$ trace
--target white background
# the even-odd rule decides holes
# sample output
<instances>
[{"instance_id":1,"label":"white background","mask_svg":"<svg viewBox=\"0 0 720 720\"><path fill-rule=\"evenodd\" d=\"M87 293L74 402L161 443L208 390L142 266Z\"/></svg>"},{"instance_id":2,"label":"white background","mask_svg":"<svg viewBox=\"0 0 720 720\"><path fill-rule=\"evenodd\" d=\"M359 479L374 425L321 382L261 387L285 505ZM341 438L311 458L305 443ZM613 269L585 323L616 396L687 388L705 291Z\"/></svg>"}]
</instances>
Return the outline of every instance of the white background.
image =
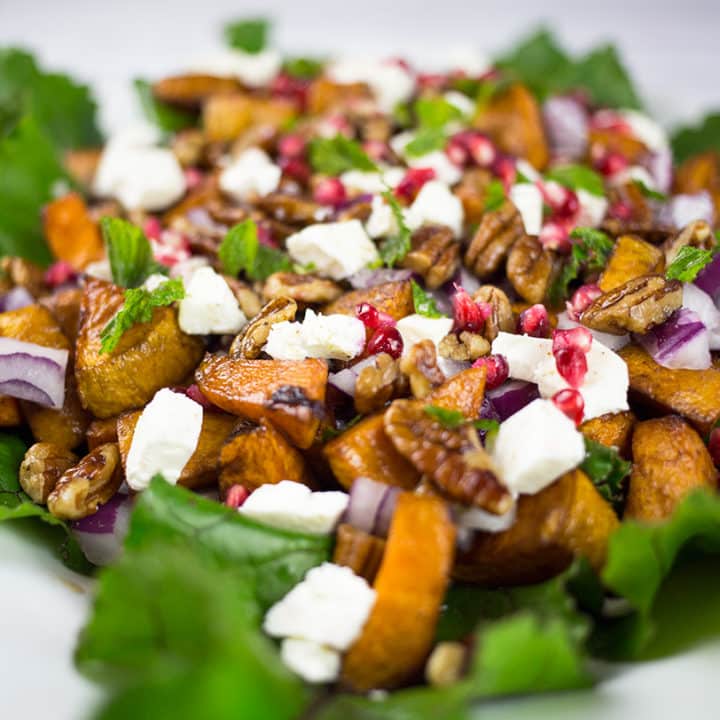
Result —
<instances>
[{"instance_id":1,"label":"white background","mask_svg":"<svg viewBox=\"0 0 720 720\"><path fill-rule=\"evenodd\" d=\"M516 37L544 21L555 29L570 49L581 51L605 39L617 42L651 109L668 124L698 116L703 110L720 107L720 0L556 1L391 0L323 0L312 2L269 0L261 5L219 0L160 2L149 0L0 0L0 46L21 45L35 50L52 68L68 70L92 83L102 104L102 120L106 128L120 126L134 115L128 79L140 75L153 79L219 47L222 21L251 14L275 16L277 46L318 56L329 51L443 58L452 46L474 46L489 53L509 46ZM70 654L86 608L87 596L68 584L68 574L24 535L6 527L0 529L0 717L10 720L74 720L84 715L98 696L94 688L73 673ZM565 695L515 704L502 703L479 713L484 718L634 718L720 718L720 686L715 678L720 667L720 647L711 644L683 657L632 669L602 686L594 695Z\"/></svg>"}]
</instances>

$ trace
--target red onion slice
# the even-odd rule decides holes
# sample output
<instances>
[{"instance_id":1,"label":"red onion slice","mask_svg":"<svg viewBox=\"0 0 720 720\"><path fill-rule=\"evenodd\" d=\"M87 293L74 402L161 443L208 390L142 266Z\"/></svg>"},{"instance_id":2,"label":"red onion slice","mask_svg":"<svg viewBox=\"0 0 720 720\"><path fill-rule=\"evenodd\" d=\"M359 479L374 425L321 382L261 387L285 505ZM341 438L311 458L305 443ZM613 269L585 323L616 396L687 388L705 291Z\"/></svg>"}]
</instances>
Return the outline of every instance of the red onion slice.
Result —
<instances>
[{"instance_id":1,"label":"red onion slice","mask_svg":"<svg viewBox=\"0 0 720 720\"><path fill-rule=\"evenodd\" d=\"M491 402L500 420L503 421L513 415L534 400L540 397L538 387L533 383L517 380L512 380L492 390L488 391L487 396Z\"/></svg>"},{"instance_id":2,"label":"red onion slice","mask_svg":"<svg viewBox=\"0 0 720 720\"><path fill-rule=\"evenodd\" d=\"M328 377L328 382L332 385L351 397L355 396L355 387L359 374L364 368L376 364L376 356L372 356L362 360L347 368L345 368L335 373L330 373Z\"/></svg>"},{"instance_id":3,"label":"red onion slice","mask_svg":"<svg viewBox=\"0 0 720 720\"><path fill-rule=\"evenodd\" d=\"M413 274L411 270L401 269L389 269L385 268L373 269L369 269L365 268L348 277L348 280L354 289L365 289L389 282L397 282L407 280L411 278Z\"/></svg>"},{"instance_id":4,"label":"red onion slice","mask_svg":"<svg viewBox=\"0 0 720 720\"><path fill-rule=\"evenodd\" d=\"M63 406L65 391L65 378L69 352L65 350L60 350L2 337L0 341L0 393L46 406L59 409Z\"/></svg>"},{"instance_id":5,"label":"red onion slice","mask_svg":"<svg viewBox=\"0 0 720 720\"><path fill-rule=\"evenodd\" d=\"M588 140L588 115L586 109L577 99L567 96L557 96L550 99L544 103L542 110L543 118L547 131L553 156L569 161L576 160L584 156Z\"/></svg>"},{"instance_id":6,"label":"red onion slice","mask_svg":"<svg viewBox=\"0 0 720 720\"><path fill-rule=\"evenodd\" d=\"M654 328L647 333L637 338L640 343L659 365L672 369L684 369L701 370L709 368L711 364L711 357L709 347L709 333L697 314L687 308L682 308L676 312L664 323Z\"/></svg>"},{"instance_id":7,"label":"red onion slice","mask_svg":"<svg viewBox=\"0 0 720 720\"><path fill-rule=\"evenodd\" d=\"M686 282L683 286L683 307L696 313L701 321L708 330L709 338L709 346L710 350L716 350L720 349L720 312L715 305L711 297L705 292L695 285Z\"/></svg>"},{"instance_id":8,"label":"red onion slice","mask_svg":"<svg viewBox=\"0 0 720 720\"><path fill-rule=\"evenodd\" d=\"M132 503L128 495L117 493L109 502L99 508L95 514L72 523L71 530L87 559L92 563L99 566L104 566L112 563L118 558L122 550L122 546L128 527Z\"/></svg>"},{"instance_id":9,"label":"red onion slice","mask_svg":"<svg viewBox=\"0 0 720 720\"><path fill-rule=\"evenodd\" d=\"M673 226L677 228L683 228L690 223L696 220L704 220L712 225L715 217L715 210L712 198L706 190L693 194L680 194L672 196L662 207L658 216L659 223Z\"/></svg>"},{"instance_id":10,"label":"red onion slice","mask_svg":"<svg viewBox=\"0 0 720 720\"><path fill-rule=\"evenodd\" d=\"M16 310L34 304L35 300L28 290L21 286L17 286L0 297L0 312L6 312Z\"/></svg>"},{"instance_id":11,"label":"red onion slice","mask_svg":"<svg viewBox=\"0 0 720 720\"><path fill-rule=\"evenodd\" d=\"M351 488L349 502L345 515L344 521L365 532L370 533L374 531L376 519L378 512L390 486L364 477L354 480Z\"/></svg>"},{"instance_id":12,"label":"red onion slice","mask_svg":"<svg viewBox=\"0 0 720 720\"><path fill-rule=\"evenodd\" d=\"M395 510L401 489L397 487L389 486L378 508L374 524L374 534L378 535L382 537L387 537Z\"/></svg>"},{"instance_id":13,"label":"red onion slice","mask_svg":"<svg viewBox=\"0 0 720 720\"><path fill-rule=\"evenodd\" d=\"M717 254L698 274L693 282L698 287L710 296L717 306L720 299L720 254Z\"/></svg>"}]
</instances>

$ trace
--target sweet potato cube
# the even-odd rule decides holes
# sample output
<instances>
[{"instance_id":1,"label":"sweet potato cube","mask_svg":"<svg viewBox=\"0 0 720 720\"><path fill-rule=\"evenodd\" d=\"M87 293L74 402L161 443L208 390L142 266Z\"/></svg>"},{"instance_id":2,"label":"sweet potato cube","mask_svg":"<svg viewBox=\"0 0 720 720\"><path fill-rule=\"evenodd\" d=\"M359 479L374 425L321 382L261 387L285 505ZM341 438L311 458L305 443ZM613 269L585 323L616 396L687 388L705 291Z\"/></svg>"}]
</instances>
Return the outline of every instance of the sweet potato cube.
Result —
<instances>
[{"instance_id":1,"label":"sweet potato cube","mask_svg":"<svg viewBox=\"0 0 720 720\"><path fill-rule=\"evenodd\" d=\"M396 320L400 319L414 313L414 307L410 280L385 283L366 289L360 289L349 292L343 295L337 300L323 307L323 313L328 314L336 313L340 314L355 315L357 306L364 302L371 304L379 311L387 313Z\"/></svg>"},{"instance_id":2,"label":"sweet potato cube","mask_svg":"<svg viewBox=\"0 0 720 720\"><path fill-rule=\"evenodd\" d=\"M117 426L117 422L118 418L112 417L110 418L93 420L88 426L86 433L86 440L90 450L108 442L118 443Z\"/></svg>"},{"instance_id":3,"label":"sweet potato cube","mask_svg":"<svg viewBox=\"0 0 720 720\"><path fill-rule=\"evenodd\" d=\"M0 427L15 427L21 424L22 420L19 403L16 398L0 395Z\"/></svg>"},{"instance_id":4,"label":"sweet potato cube","mask_svg":"<svg viewBox=\"0 0 720 720\"><path fill-rule=\"evenodd\" d=\"M312 485L312 479L303 457L293 445L265 419L261 419L259 425L246 421L241 421L234 429L223 445L220 452L220 472L219 481L221 493L225 493L233 484L239 484L251 491L264 484L274 484L287 480Z\"/></svg>"},{"instance_id":5,"label":"sweet potato cube","mask_svg":"<svg viewBox=\"0 0 720 720\"><path fill-rule=\"evenodd\" d=\"M163 387L180 384L195 367L202 356L203 344L199 338L187 335L179 329L175 307L155 308L151 322L136 324L124 334L116 348L111 353L100 353L102 331L122 306L124 301L122 289L110 283L92 278L87 281L81 305L75 369L81 404L99 418L107 418L144 405Z\"/></svg>"},{"instance_id":6,"label":"sweet potato cube","mask_svg":"<svg viewBox=\"0 0 720 720\"><path fill-rule=\"evenodd\" d=\"M323 415L328 371L327 364L320 359L292 360L243 359L220 355L207 355L196 372L196 381L203 394L214 404L227 412L257 421L266 418L299 448L308 448L313 442Z\"/></svg>"},{"instance_id":7,"label":"sweet potato cube","mask_svg":"<svg viewBox=\"0 0 720 720\"><path fill-rule=\"evenodd\" d=\"M44 211L44 232L50 248L56 259L68 262L76 271L81 271L88 263L102 259L105 253L103 241L98 223L92 218L82 197L76 193L69 193L48 204Z\"/></svg>"},{"instance_id":8,"label":"sweet potato cube","mask_svg":"<svg viewBox=\"0 0 720 720\"><path fill-rule=\"evenodd\" d=\"M342 84L325 77L319 77L311 83L307 97L308 111L312 114L323 114L340 105L345 106L350 100L369 97L369 87L364 83L354 83Z\"/></svg>"},{"instance_id":9,"label":"sweet potato cube","mask_svg":"<svg viewBox=\"0 0 720 720\"><path fill-rule=\"evenodd\" d=\"M576 556L586 556L596 570L601 569L605 560L609 536L619 523L618 519L610 505L601 497L588 477L581 470L572 470L537 494L519 496L515 524L506 531L498 533L476 533L472 546L457 557L454 573L459 580L495 586L513 586L541 582L563 571Z\"/></svg>"},{"instance_id":10,"label":"sweet potato cube","mask_svg":"<svg viewBox=\"0 0 720 720\"><path fill-rule=\"evenodd\" d=\"M393 688L407 682L419 671L432 647L438 617L449 579L455 548L455 528L445 503L441 498L403 493L399 497L381 565L374 586L377 595L375 604L359 638L350 648L344 659L341 678L343 684L356 691L365 692L375 688Z\"/></svg>"},{"instance_id":11,"label":"sweet potato cube","mask_svg":"<svg viewBox=\"0 0 720 720\"><path fill-rule=\"evenodd\" d=\"M636 419L632 412L625 411L616 413L609 413L592 419L583 423L579 428L585 437L601 444L617 449L623 457L629 457L632 432Z\"/></svg>"},{"instance_id":12,"label":"sweet potato cube","mask_svg":"<svg viewBox=\"0 0 720 720\"><path fill-rule=\"evenodd\" d=\"M261 99L242 93L211 96L203 106L203 125L208 141L233 141L252 126L261 125L276 129L283 127L297 114L293 102L279 98Z\"/></svg>"},{"instance_id":13,"label":"sweet potato cube","mask_svg":"<svg viewBox=\"0 0 720 720\"><path fill-rule=\"evenodd\" d=\"M598 283L603 292L607 292L624 284L634 278L649 274L662 273L664 266L664 255L661 250L638 237L631 235L623 235L617 241L605 269L601 275Z\"/></svg>"},{"instance_id":14,"label":"sweet potato cube","mask_svg":"<svg viewBox=\"0 0 720 720\"><path fill-rule=\"evenodd\" d=\"M9 337L21 341L33 343L46 347L58 349L70 349L70 344L53 315L48 309L38 304L34 304L17 310L0 313L0 337Z\"/></svg>"},{"instance_id":15,"label":"sweet potato cube","mask_svg":"<svg viewBox=\"0 0 720 720\"><path fill-rule=\"evenodd\" d=\"M236 78L222 77L198 73L167 77L153 84L152 89L154 97L162 102L189 108L199 108L204 101L213 96L237 92L243 87Z\"/></svg>"},{"instance_id":16,"label":"sweet potato cube","mask_svg":"<svg viewBox=\"0 0 720 720\"><path fill-rule=\"evenodd\" d=\"M371 584L374 582L381 564L385 548L385 540L361 530L349 524L343 523L338 527L333 558L333 563L351 568L356 575L363 577Z\"/></svg>"},{"instance_id":17,"label":"sweet potato cube","mask_svg":"<svg viewBox=\"0 0 720 720\"><path fill-rule=\"evenodd\" d=\"M363 477L406 489L412 489L418 484L420 477L418 470L398 452L385 432L383 413L365 418L326 444L323 451L337 480L344 488L349 489L356 478Z\"/></svg>"},{"instance_id":18,"label":"sweet potato cube","mask_svg":"<svg viewBox=\"0 0 720 720\"><path fill-rule=\"evenodd\" d=\"M632 442L633 465L624 517L647 521L660 521L670 516L678 504L687 493L696 488L716 489L717 473L710 455L701 438L687 423L677 416L668 416L638 423L633 435Z\"/></svg>"},{"instance_id":19,"label":"sweet potato cube","mask_svg":"<svg viewBox=\"0 0 720 720\"><path fill-rule=\"evenodd\" d=\"M427 404L450 410L461 412L466 419L474 419L479 418L484 397L486 377L486 367L477 367L464 370L450 378L430 393L425 399Z\"/></svg>"}]
</instances>

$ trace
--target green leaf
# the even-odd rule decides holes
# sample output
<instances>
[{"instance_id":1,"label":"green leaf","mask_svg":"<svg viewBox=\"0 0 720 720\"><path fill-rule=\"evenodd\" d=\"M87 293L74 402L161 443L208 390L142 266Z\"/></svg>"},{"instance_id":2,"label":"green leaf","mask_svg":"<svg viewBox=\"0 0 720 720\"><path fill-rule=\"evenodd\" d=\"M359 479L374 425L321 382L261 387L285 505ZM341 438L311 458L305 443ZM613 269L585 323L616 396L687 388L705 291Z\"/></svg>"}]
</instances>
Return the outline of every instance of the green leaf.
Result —
<instances>
[{"instance_id":1,"label":"green leaf","mask_svg":"<svg viewBox=\"0 0 720 720\"><path fill-rule=\"evenodd\" d=\"M155 262L150 243L138 226L120 218L106 216L100 219L100 224L102 233L107 249L108 258L110 263L113 282L121 287L135 288L141 285L152 274L161 270L159 264Z\"/></svg>"},{"instance_id":2,"label":"green leaf","mask_svg":"<svg viewBox=\"0 0 720 720\"><path fill-rule=\"evenodd\" d=\"M291 263L286 254L281 251L260 244L258 239L257 224L251 219L247 219L231 228L225 236L218 250L218 255L225 273L236 277L242 271L250 280L264 280L272 273L291 270Z\"/></svg>"},{"instance_id":3,"label":"green leaf","mask_svg":"<svg viewBox=\"0 0 720 720\"><path fill-rule=\"evenodd\" d=\"M108 353L114 350L125 332L138 323L146 323L151 321L155 309L170 305L174 302L182 299L185 295L182 278L176 278L164 282L152 291L142 288L130 288L125 291L125 298L123 306L101 332L101 344L100 353Z\"/></svg>"},{"instance_id":4,"label":"green leaf","mask_svg":"<svg viewBox=\"0 0 720 720\"><path fill-rule=\"evenodd\" d=\"M683 246L666 270L666 277L669 279L677 279L683 282L692 282L703 268L712 261L714 255L712 250L707 250L690 246Z\"/></svg>"},{"instance_id":5,"label":"green leaf","mask_svg":"<svg viewBox=\"0 0 720 720\"><path fill-rule=\"evenodd\" d=\"M603 497L619 511L621 510L624 497L624 481L631 469L631 463L622 459L615 449L589 439L585 438L586 457L580 467L587 474Z\"/></svg>"},{"instance_id":6,"label":"green leaf","mask_svg":"<svg viewBox=\"0 0 720 720\"><path fill-rule=\"evenodd\" d=\"M468 422L462 412L431 405L425 405L423 409L428 416L445 427L451 429L455 429Z\"/></svg>"},{"instance_id":7,"label":"green leaf","mask_svg":"<svg viewBox=\"0 0 720 720\"><path fill-rule=\"evenodd\" d=\"M47 136L42 132L35 119L27 117L22 120L4 137L0 138L0 226L0 256L20 256L42 265L50 264L52 258L44 239L41 218L42 207L53 198L53 189L58 183L67 182L68 178L62 167L58 156Z\"/></svg>"},{"instance_id":8,"label":"green leaf","mask_svg":"<svg viewBox=\"0 0 720 720\"><path fill-rule=\"evenodd\" d=\"M381 195L389 205L393 214L397 228L397 232L385 239L380 246L379 251L383 263L388 267L392 267L404 258L411 249L411 239L412 233L406 222L403 210L397 199L390 190L387 190Z\"/></svg>"},{"instance_id":9,"label":"green leaf","mask_svg":"<svg viewBox=\"0 0 720 720\"><path fill-rule=\"evenodd\" d=\"M283 64L283 71L292 77L300 79L313 79L322 73L326 61L320 59L307 57L294 57L292 58L286 58Z\"/></svg>"},{"instance_id":10,"label":"green leaf","mask_svg":"<svg viewBox=\"0 0 720 720\"><path fill-rule=\"evenodd\" d=\"M500 428L500 424L499 420L483 418L473 421L473 425L477 430L486 433L486 438L485 443L492 440L498 432Z\"/></svg>"},{"instance_id":11,"label":"green leaf","mask_svg":"<svg viewBox=\"0 0 720 720\"><path fill-rule=\"evenodd\" d=\"M329 175L339 175L345 171L354 169L371 172L379 170L363 150L359 143L346 137L341 133L332 138L315 138L310 141L309 148L309 156L312 167L317 172Z\"/></svg>"},{"instance_id":12,"label":"green leaf","mask_svg":"<svg viewBox=\"0 0 720 720\"><path fill-rule=\"evenodd\" d=\"M572 164L559 166L552 169L546 174L546 178L573 190L584 190L593 195L598 196L604 196L604 184L601 176L590 168L584 165Z\"/></svg>"},{"instance_id":13,"label":"green leaf","mask_svg":"<svg viewBox=\"0 0 720 720\"><path fill-rule=\"evenodd\" d=\"M196 114L178 109L155 98L151 84L143 79L136 79L133 84L137 93L143 113L147 119L165 133L173 133L197 125L198 119Z\"/></svg>"},{"instance_id":14,"label":"green leaf","mask_svg":"<svg viewBox=\"0 0 720 720\"><path fill-rule=\"evenodd\" d=\"M411 280L411 284L414 308L416 313L427 317L433 318L444 317L437 308L434 298L421 287L415 280Z\"/></svg>"},{"instance_id":15,"label":"green leaf","mask_svg":"<svg viewBox=\"0 0 720 720\"><path fill-rule=\"evenodd\" d=\"M505 190L503 184L500 180L492 180L487 187L484 208L485 212L492 212L502 207L506 200Z\"/></svg>"},{"instance_id":16,"label":"green leaf","mask_svg":"<svg viewBox=\"0 0 720 720\"><path fill-rule=\"evenodd\" d=\"M416 101L414 105L414 111L416 115L419 126L425 129L442 129L448 124L454 121L462 120L463 116L460 109L442 97L433 97L431 98L421 98Z\"/></svg>"},{"instance_id":17,"label":"green leaf","mask_svg":"<svg viewBox=\"0 0 720 720\"><path fill-rule=\"evenodd\" d=\"M230 47L252 54L256 54L264 50L267 44L270 28L270 23L267 19L259 18L251 18L237 21L227 24L224 29L225 40Z\"/></svg>"},{"instance_id":18,"label":"green leaf","mask_svg":"<svg viewBox=\"0 0 720 720\"><path fill-rule=\"evenodd\" d=\"M649 187L646 183L639 179L634 179L633 183L644 197L653 200L661 202L667 201L668 197L667 195L660 192Z\"/></svg>"},{"instance_id":19,"label":"green leaf","mask_svg":"<svg viewBox=\"0 0 720 720\"><path fill-rule=\"evenodd\" d=\"M672 136L671 141L675 162L681 163L693 156L710 150L720 154L720 112L715 112L707 115L698 125L693 127L689 126L678 129Z\"/></svg>"},{"instance_id":20,"label":"green leaf","mask_svg":"<svg viewBox=\"0 0 720 720\"><path fill-rule=\"evenodd\" d=\"M403 151L406 156L411 157L421 157L435 151L442 150L445 146L447 139L445 133L442 129L434 128L427 128L418 130L413 139L405 146Z\"/></svg>"},{"instance_id":21,"label":"green leaf","mask_svg":"<svg viewBox=\"0 0 720 720\"><path fill-rule=\"evenodd\" d=\"M291 270L292 264L286 254L279 250L263 245L259 245L255 263L251 273L247 275L251 280L264 280L276 272L287 271Z\"/></svg>"}]
</instances>

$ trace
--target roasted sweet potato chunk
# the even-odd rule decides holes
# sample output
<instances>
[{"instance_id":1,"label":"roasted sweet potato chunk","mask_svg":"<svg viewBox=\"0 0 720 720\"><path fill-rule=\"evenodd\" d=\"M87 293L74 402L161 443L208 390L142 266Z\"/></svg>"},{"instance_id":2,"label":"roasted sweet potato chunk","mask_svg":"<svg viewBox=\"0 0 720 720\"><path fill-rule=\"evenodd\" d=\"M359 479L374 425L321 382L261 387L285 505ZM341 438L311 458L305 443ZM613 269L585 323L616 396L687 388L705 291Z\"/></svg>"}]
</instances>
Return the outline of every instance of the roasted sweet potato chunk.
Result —
<instances>
[{"instance_id":1,"label":"roasted sweet potato chunk","mask_svg":"<svg viewBox=\"0 0 720 720\"><path fill-rule=\"evenodd\" d=\"M89 424L86 433L86 439L89 449L91 450L100 445L110 442L118 443L117 428L117 417L105 418L107 419L94 420Z\"/></svg>"},{"instance_id":2,"label":"roasted sweet potato chunk","mask_svg":"<svg viewBox=\"0 0 720 720\"><path fill-rule=\"evenodd\" d=\"M63 333L71 343L75 344L79 328L79 315L83 292L81 288L71 288L63 290L57 291L52 294L41 299L41 304L49 310L57 321Z\"/></svg>"},{"instance_id":3,"label":"roasted sweet potato chunk","mask_svg":"<svg viewBox=\"0 0 720 720\"><path fill-rule=\"evenodd\" d=\"M636 419L633 413L629 411L614 413L609 413L584 422L579 429L586 438L610 447L615 447L623 457L630 457L630 443L633 429Z\"/></svg>"},{"instance_id":4,"label":"roasted sweet potato chunk","mask_svg":"<svg viewBox=\"0 0 720 720\"><path fill-rule=\"evenodd\" d=\"M202 355L203 345L201 339L184 334L179 328L176 309L169 307L156 308L151 322L138 324L129 329L122 337L117 347L111 353L100 353L102 331L123 305L123 293L121 288L101 280L92 278L87 281L82 301L75 370L81 403L97 417L106 418L145 405L159 389L181 383L197 364Z\"/></svg>"},{"instance_id":5,"label":"roasted sweet potato chunk","mask_svg":"<svg viewBox=\"0 0 720 720\"><path fill-rule=\"evenodd\" d=\"M46 347L58 349L70 349L70 344L50 311L39 304L35 304L17 310L0 313L0 337L10 337L21 341L33 343Z\"/></svg>"},{"instance_id":6,"label":"roasted sweet potato chunk","mask_svg":"<svg viewBox=\"0 0 720 720\"><path fill-rule=\"evenodd\" d=\"M717 474L710 455L701 438L687 423L676 415L641 422L636 426L632 440L633 465L624 516L645 521L660 521L670 516L681 499L691 490L702 487L714 490L717 483Z\"/></svg>"},{"instance_id":7,"label":"roasted sweet potato chunk","mask_svg":"<svg viewBox=\"0 0 720 720\"><path fill-rule=\"evenodd\" d=\"M220 489L223 494L234 484L239 484L252 491L263 484L275 484L283 480L289 480L312 486L312 480L303 457L273 425L263 418L257 425L248 421L240 421L222 446L220 453Z\"/></svg>"},{"instance_id":8,"label":"roasted sweet potato chunk","mask_svg":"<svg viewBox=\"0 0 720 720\"><path fill-rule=\"evenodd\" d=\"M264 125L276 130L286 125L296 114L296 109L293 103L281 98L258 98L241 93L216 95L208 99L203 108L203 125L208 141L233 141L252 126Z\"/></svg>"},{"instance_id":9,"label":"roasted sweet potato chunk","mask_svg":"<svg viewBox=\"0 0 720 720\"><path fill-rule=\"evenodd\" d=\"M339 565L350 567L356 575L363 577L371 584L373 583L381 564L385 547L385 540L365 532L348 524L341 524L337 531L333 562Z\"/></svg>"},{"instance_id":10,"label":"roasted sweet potato chunk","mask_svg":"<svg viewBox=\"0 0 720 720\"><path fill-rule=\"evenodd\" d=\"M601 275L597 285L606 293L618 287L639 276L662 273L664 266L664 256L662 251L656 247L636 236L630 235L622 235L617 241L605 269Z\"/></svg>"},{"instance_id":11,"label":"roasted sweet potato chunk","mask_svg":"<svg viewBox=\"0 0 720 720\"><path fill-rule=\"evenodd\" d=\"M191 108L199 108L204 101L213 96L237 92L243 88L237 79L226 77L221 77L204 74L186 74L165 78L153 84L152 91L156 99L166 103Z\"/></svg>"},{"instance_id":12,"label":"roasted sweet potato chunk","mask_svg":"<svg viewBox=\"0 0 720 720\"><path fill-rule=\"evenodd\" d=\"M408 489L414 488L420 480L420 474L414 466L397 451L385 432L383 414L378 414L366 418L326 444L323 451L337 480L344 488L349 489L356 478L363 477Z\"/></svg>"},{"instance_id":13,"label":"roasted sweet potato chunk","mask_svg":"<svg viewBox=\"0 0 720 720\"><path fill-rule=\"evenodd\" d=\"M308 109L311 114L323 114L336 107L344 105L354 98L369 97L369 87L363 83L340 84L326 77L319 77L311 83L308 94Z\"/></svg>"},{"instance_id":14,"label":"roasted sweet potato chunk","mask_svg":"<svg viewBox=\"0 0 720 720\"><path fill-rule=\"evenodd\" d=\"M706 370L676 370L665 368L659 365L642 348L631 344L617 351L628 365L630 389L637 398L654 408L666 413L677 413L689 420L701 434L707 434L720 416L720 368L712 367Z\"/></svg>"},{"instance_id":15,"label":"roasted sweet potato chunk","mask_svg":"<svg viewBox=\"0 0 720 720\"><path fill-rule=\"evenodd\" d=\"M307 448L312 444L323 416L328 369L326 362L316 359L296 360L264 360L236 358L219 355L207 355L196 372L196 381L203 394L212 402L225 411L257 421L265 418L285 434L297 447Z\"/></svg>"},{"instance_id":16,"label":"roasted sweet potato chunk","mask_svg":"<svg viewBox=\"0 0 720 720\"><path fill-rule=\"evenodd\" d=\"M7 396L0 395L0 427L14 427L20 425L22 421L19 404L15 398Z\"/></svg>"},{"instance_id":17,"label":"roasted sweet potato chunk","mask_svg":"<svg viewBox=\"0 0 720 720\"><path fill-rule=\"evenodd\" d=\"M80 272L88 263L102 259L104 255L104 246L99 226L90 214L82 197L76 193L69 193L48 204L44 211L44 230L49 247L56 258L67 262Z\"/></svg>"},{"instance_id":18,"label":"roasted sweet potato chunk","mask_svg":"<svg viewBox=\"0 0 720 720\"><path fill-rule=\"evenodd\" d=\"M486 376L486 369L482 367L466 369L453 376L437 388L425 399L428 404L446 409L461 412L467 419L474 419L479 417L484 395Z\"/></svg>"},{"instance_id":19,"label":"roasted sweet potato chunk","mask_svg":"<svg viewBox=\"0 0 720 720\"><path fill-rule=\"evenodd\" d=\"M432 646L437 620L448 582L454 554L455 530L445 503L439 498L402 493L399 498L387 541L383 560L374 585L377 595L375 604L360 636L345 656L342 671L342 683L356 691L365 692L374 688L394 688L411 679L421 668Z\"/></svg>"},{"instance_id":20,"label":"roasted sweet potato chunk","mask_svg":"<svg viewBox=\"0 0 720 720\"><path fill-rule=\"evenodd\" d=\"M396 320L414 313L411 284L408 280L385 283L366 289L354 290L343 295L337 300L325 306L322 310L325 314L337 313L341 314L354 315L358 304L365 302L371 304L379 311L387 313Z\"/></svg>"},{"instance_id":21,"label":"roasted sweet potato chunk","mask_svg":"<svg viewBox=\"0 0 720 720\"><path fill-rule=\"evenodd\" d=\"M496 586L509 585L522 585L539 582L552 577L566 568L575 556L585 556L598 571L604 564L609 536L620 523L610 505L601 497L588 477L579 469L566 474L554 483L535 495L523 495L519 498L515 523L510 529L499 533L477 533L470 549L461 553L457 559L454 574L460 580Z\"/></svg>"}]
</instances>

